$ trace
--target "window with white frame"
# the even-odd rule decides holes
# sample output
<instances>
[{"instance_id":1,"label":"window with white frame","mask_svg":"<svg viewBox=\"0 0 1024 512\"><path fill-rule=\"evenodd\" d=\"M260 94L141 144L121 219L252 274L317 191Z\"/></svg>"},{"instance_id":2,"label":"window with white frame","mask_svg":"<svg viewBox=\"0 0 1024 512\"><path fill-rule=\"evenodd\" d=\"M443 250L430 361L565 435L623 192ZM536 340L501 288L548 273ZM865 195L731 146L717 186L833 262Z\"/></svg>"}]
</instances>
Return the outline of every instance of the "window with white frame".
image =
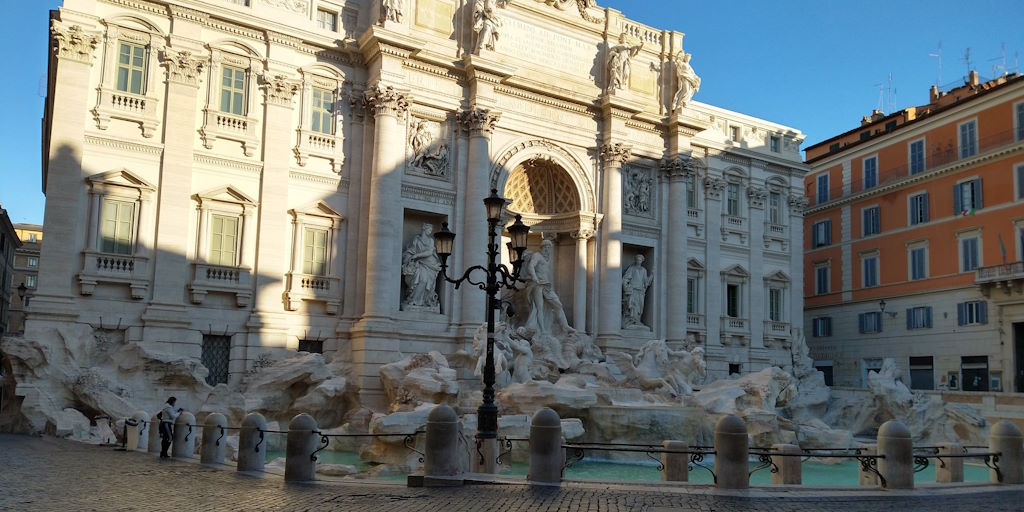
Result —
<instances>
[{"instance_id":1,"label":"window with white frame","mask_svg":"<svg viewBox=\"0 0 1024 512\"><path fill-rule=\"evenodd\" d=\"M863 188L868 189L877 186L878 182L878 160L876 156L863 159L862 170Z\"/></svg>"},{"instance_id":2,"label":"window with white frame","mask_svg":"<svg viewBox=\"0 0 1024 512\"><path fill-rule=\"evenodd\" d=\"M128 42L121 42L119 46L115 86L118 91L139 95L145 94L148 58L147 57L148 50L145 46Z\"/></svg>"},{"instance_id":3,"label":"window with white frame","mask_svg":"<svg viewBox=\"0 0 1024 512\"><path fill-rule=\"evenodd\" d=\"M686 177L685 181L686 187L686 206L689 208L698 208L696 194L696 181L695 176L691 174L691 175Z\"/></svg>"},{"instance_id":4,"label":"window with white frame","mask_svg":"<svg viewBox=\"0 0 1024 512\"><path fill-rule=\"evenodd\" d=\"M739 318L742 313L742 284L738 283L727 283L726 288L726 316L734 318Z\"/></svg>"},{"instance_id":5,"label":"window with white frame","mask_svg":"<svg viewBox=\"0 0 1024 512\"><path fill-rule=\"evenodd\" d=\"M727 187L727 215L733 217L740 217L740 185L735 183L729 183Z\"/></svg>"},{"instance_id":6,"label":"window with white frame","mask_svg":"<svg viewBox=\"0 0 1024 512\"><path fill-rule=\"evenodd\" d=\"M981 264L980 241L980 236L976 234L960 237L959 241L960 257L960 272L971 272L977 269Z\"/></svg>"},{"instance_id":7,"label":"window with white frame","mask_svg":"<svg viewBox=\"0 0 1024 512\"><path fill-rule=\"evenodd\" d=\"M972 215L977 210L983 208L982 189L982 182L981 178L975 178L955 184L953 190L954 215Z\"/></svg>"},{"instance_id":8,"label":"window with white frame","mask_svg":"<svg viewBox=\"0 0 1024 512\"><path fill-rule=\"evenodd\" d=\"M977 301L970 301L962 302L957 304L957 320L959 326L987 324L987 302L982 299Z\"/></svg>"},{"instance_id":9,"label":"window with white frame","mask_svg":"<svg viewBox=\"0 0 1024 512\"><path fill-rule=\"evenodd\" d=\"M224 266L233 266L237 264L239 229L239 218L235 216L213 214L210 218L210 236L208 260L209 264Z\"/></svg>"},{"instance_id":10,"label":"window with white frame","mask_svg":"<svg viewBox=\"0 0 1024 512\"><path fill-rule=\"evenodd\" d=\"M832 326L831 317L825 316L827 317L818 317L813 319L812 324L813 325L812 332L814 337L828 337L832 335Z\"/></svg>"},{"instance_id":11,"label":"window with white frame","mask_svg":"<svg viewBox=\"0 0 1024 512\"><path fill-rule=\"evenodd\" d=\"M769 223L777 225L783 224L782 203L782 194L778 192L769 192L769 198L768 217Z\"/></svg>"},{"instance_id":12,"label":"window with white frame","mask_svg":"<svg viewBox=\"0 0 1024 512\"><path fill-rule=\"evenodd\" d=\"M37 276L33 275L26 275L25 280L25 284L27 288L34 289L36 288L37 280Z\"/></svg>"},{"instance_id":13,"label":"window with white frame","mask_svg":"<svg viewBox=\"0 0 1024 512\"><path fill-rule=\"evenodd\" d=\"M1019 141L1024 140L1024 102L1015 104L1016 141L1017 139Z\"/></svg>"},{"instance_id":14,"label":"window with white frame","mask_svg":"<svg viewBox=\"0 0 1024 512\"><path fill-rule=\"evenodd\" d=\"M312 98L311 111L311 129L316 132L327 134L334 134L335 98L334 91L318 87L314 87L311 94Z\"/></svg>"},{"instance_id":15,"label":"window with white frame","mask_svg":"<svg viewBox=\"0 0 1024 512\"><path fill-rule=\"evenodd\" d=\"M830 287L830 263L823 263L815 264L815 295L824 295L829 293Z\"/></svg>"},{"instance_id":16,"label":"window with white frame","mask_svg":"<svg viewBox=\"0 0 1024 512\"><path fill-rule=\"evenodd\" d=\"M222 67L222 72L220 92L220 111L240 116L246 115L247 101L247 78L248 70L232 66L226 65Z\"/></svg>"},{"instance_id":17,"label":"window with white frame","mask_svg":"<svg viewBox=\"0 0 1024 512\"><path fill-rule=\"evenodd\" d=\"M960 158L965 158L976 155L978 151L977 128L977 123L974 119L963 123L959 125L959 154Z\"/></svg>"},{"instance_id":18,"label":"window with white frame","mask_svg":"<svg viewBox=\"0 0 1024 512\"><path fill-rule=\"evenodd\" d=\"M778 135L770 136L770 151L774 153L779 153L781 150L781 139Z\"/></svg>"},{"instance_id":19,"label":"window with white frame","mask_svg":"<svg viewBox=\"0 0 1024 512\"><path fill-rule=\"evenodd\" d=\"M826 219L817 222L812 225L812 248L830 245L831 243L831 223L830 219Z\"/></svg>"},{"instance_id":20,"label":"window with white frame","mask_svg":"<svg viewBox=\"0 0 1024 512\"><path fill-rule=\"evenodd\" d=\"M698 314L700 310L699 307L699 295L700 281L699 277L687 277L687 313L692 314Z\"/></svg>"},{"instance_id":21,"label":"window with white frame","mask_svg":"<svg viewBox=\"0 0 1024 512\"><path fill-rule=\"evenodd\" d=\"M882 331L882 316L881 312L875 311L873 312L860 313L858 316L859 333L877 333Z\"/></svg>"},{"instance_id":22,"label":"window with white frame","mask_svg":"<svg viewBox=\"0 0 1024 512\"><path fill-rule=\"evenodd\" d=\"M311 275L320 276L326 275L327 265L327 248L328 230L320 228L308 227L303 230L303 273Z\"/></svg>"},{"instance_id":23,"label":"window with white frame","mask_svg":"<svg viewBox=\"0 0 1024 512\"><path fill-rule=\"evenodd\" d=\"M29 235L28 242L31 243L37 243L38 241L38 235L35 233L30 233Z\"/></svg>"},{"instance_id":24,"label":"window with white frame","mask_svg":"<svg viewBox=\"0 0 1024 512\"><path fill-rule=\"evenodd\" d=\"M909 152L909 170L912 175L925 171L925 139L920 139L915 141L910 142L908 150Z\"/></svg>"},{"instance_id":25,"label":"window with white frame","mask_svg":"<svg viewBox=\"0 0 1024 512\"><path fill-rule=\"evenodd\" d=\"M918 307L909 308L906 310L907 324L907 329L909 330L925 328L932 328L932 306L920 306Z\"/></svg>"},{"instance_id":26,"label":"window with white frame","mask_svg":"<svg viewBox=\"0 0 1024 512\"><path fill-rule=\"evenodd\" d=\"M928 268L927 245L922 243L912 245L908 246L908 274L910 280L916 280L928 278Z\"/></svg>"},{"instance_id":27,"label":"window with white frame","mask_svg":"<svg viewBox=\"0 0 1024 512\"><path fill-rule=\"evenodd\" d=\"M862 235L866 237L867 236L878 234L880 233L880 206L872 206L862 209Z\"/></svg>"},{"instance_id":28,"label":"window with white frame","mask_svg":"<svg viewBox=\"0 0 1024 512\"><path fill-rule=\"evenodd\" d=\"M731 141L736 142L740 142L741 131L739 126L730 126L730 137Z\"/></svg>"},{"instance_id":29,"label":"window with white frame","mask_svg":"<svg viewBox=\"0 0 1024 512\"><path fill-rule=\"evenodd\" d=\"M829 201L829 176L827 172L820 175L816 178L817 192L817 203L820 204Z\"/></svg>"},{"instance_id":30,"label":"window with white frame","mask_svg":"<svg viewBox=\"0 0 1024 512\"><path fill-rule=\"evenodd\" d=\"M239 190L230 185L195 195L198 204L200 240L196 257L197 262L217 266L243 268L251 268L251 262L255 254L254 238L255 224L252 219L255 211L255 202Z\"/></svg>"},{"instance_id":31,"label":"window with white frame","mask_svg":"<svg viewBox=\"0 0 1024 512\"><path fill-rule=\"evenodd\" d=\"M862 287L867 288L877 286L879 283L879 260L877 252L872 252L861 256L862 283Z\"/></svg>"},{"instance_id":32,"label":"window with white frame","mask_svg":"<svg viewBox=\"0 0 1024 512\"><path fill-rule=\"evenodd\" d=\"M769 320L776 322L782 322L784 314L783 311L784 289L774 287L768 289L768 312Z\"/></svg>"},{"instance_id":33,"label":"window with white frame","mask_svg":"<svg viewBox=\"0 0 1024 512\"><path fill-rule=\"evenodd\" d=\"M38 266L38 257L29 257L27 260L27 266L30 268L37 268Z\"/></svg>"},{"instance_id":34,"label":"window with white frame","mask_svg":"<svg viewBox=\"0 0 1024 512\"><path fill-rule=\"evenodd\" d=\"M100 252L112 254L130 255L133 251L135 210L137 204L133 201L128 201L109 198L103 200L102 209L102 218L100 228Z\"/></svg>"},{"instance_id":35,"label":"window with white frame","mask_svg":"<svg viewBox=\"0 0 1024 512\"><path fill-rule=\"evenodd\" d=\"M337 27L338 17L337 13L327 10L318 8L316 15L317 25L319 29L337 32Z\"/></svg>"},{"instance_id":36,"label":"window with white frame","mask_svg":"<svg viewBox=\"0 0 1024 512\"><path fill-rule=\"evenodd\" d=\"M924 223L929 221L929 207L928 192L923 192L909 196L908 202L909 204L909 225L915 225Z\"/></svg>"}]
</instances>

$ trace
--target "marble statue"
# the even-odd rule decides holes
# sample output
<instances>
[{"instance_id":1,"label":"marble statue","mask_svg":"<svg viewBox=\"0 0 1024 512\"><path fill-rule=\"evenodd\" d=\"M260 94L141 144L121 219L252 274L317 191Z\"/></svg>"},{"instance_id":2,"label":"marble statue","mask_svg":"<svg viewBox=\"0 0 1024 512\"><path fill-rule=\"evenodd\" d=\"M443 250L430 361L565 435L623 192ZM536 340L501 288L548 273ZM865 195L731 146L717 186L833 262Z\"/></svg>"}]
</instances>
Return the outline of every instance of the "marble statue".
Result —
<instances>
[{"instance_id":1,"label":"marble statue","mask_svg":"<svg viewBox=\"0 0 1024 512\"><path fill-rule=\"evenodd\" d=\"M439 303L436 288L437 277L440 270L440 261L436 252L432 235L433 226L428 223L423 223L421 233L415 237L405 249L403 253L402 264L402 273L406 291L403 301L403 306L418 308L437 308Z\"/></svg>"},{"instance_id":2,"label":"marble statue","mask_svg":"<svg viewBox=\"0 0 1024 512\"><path fill-rule=\"evenodd\" d=\"M619 368L624 374L626 378L619 384L628 387L634 386L646 391L654 391L667 393L672 396L681 396L694 394L693 386L706 376L706 365L703 348L697 347L691 351L670 349L664 340L651 340L644 344L635 356L620 352L610 353Z\"/></svg>"},{"instance_id":3,"label":"marble statue","mask_svg":"<svg viewBox=\"0 0 1024 512\"><path fill-rule=\"evenodd\" d=\"M678 89L673 100L673 110L677 110L686 106L693 96L700 88L701 79L697 75L689 64L692 55L681 51L676 56L674 60L678 85Z\"/></svg>"},{"instance_id":4,"label":"marble statue","mask_svg":"<svg viewBox=\"0 0 1024 512\"><path fill-rule=\"evenodd\" d=\"M448 144L440 144L433 148L434 138L426 121L416 121L415 128L409 142L413 156L410 162L411 167L427 175L443 177L447 176L450 156Z\"/></svg>"},{"instance_id":5,"label":"marble statue","mask_svg":"<svg viewBox=\"0 0 1024 512\"><path fill-rule=\"evenodd\" d=\"M608 91L611 92L628 86L631 73L631 58L637 55L643 47L643 41L638 45L628 45L626 33L621 33L619 40L619 44L610 48L607 61L608 73Z\"/></svg>"},{"instance_id":6,"label":"marble statue","mask_svg":"<svg viewBox=\"0 0 1024 512\"><path fill-rule=\"evenodd\" d=\"M474 48L474 53L478 54L485 48L492 51L495 49L495 44L499 38L499 31L502 26L502 21L497 12L497 7L506 5L508 0L475 0L473 4L473 30L476 36L476 42Z\"/></svg>"},{"instance_id":7,"label":"marble statue","mask_svg":"<svg viewBox=\"0 0 1024 512\"><path fill-rule=\"evenodd\" d=\"M381 15L381 22L388 21L397 22L401 22L403 15L403 0L382 0Z\"/></svg>"},{"instance_id":8,"label":"marble statue","mask_svg":"<svg viewBox=\"0 0 1024 512\"><path fill-rule=\"evenodd\" d=\"M553 244L549 239L541 242L540 252L532 254L524 264L524 277L530 311L526 323L527 327L540 334L551 334L556 323L563 333L575 332L568 324L561 302L553 287L551 280L552 271L551 266L551 259Z\"/></svg>"},{"instance_id":9,"label":"marble statue","mask_svg":"<svg viewBox=\"0 0 1024 512\"><path fill-rule=\"evenodd\" d=\"M653 281L653 276L651 276L643 265L645 259L642 254L635 254L634 263L627 268L622 278L623 296L622 326L626 328L633 327L648 327L641 321L644 309L646 292Z\"/></svg>"}]
</instances>

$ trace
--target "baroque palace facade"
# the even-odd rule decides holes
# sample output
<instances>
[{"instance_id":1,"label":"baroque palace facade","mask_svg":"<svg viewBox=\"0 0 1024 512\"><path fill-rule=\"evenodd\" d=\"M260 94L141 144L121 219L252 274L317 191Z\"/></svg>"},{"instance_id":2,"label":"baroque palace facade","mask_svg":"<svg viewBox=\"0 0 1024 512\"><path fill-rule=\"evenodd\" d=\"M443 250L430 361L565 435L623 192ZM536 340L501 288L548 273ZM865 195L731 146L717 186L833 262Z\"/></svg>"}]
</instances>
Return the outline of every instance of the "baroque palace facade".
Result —
<instances>
[{"instance_id":1,"label":"baroque palace facade","mask_svg":"<svg viewBox=\"0 0 1024 512\"><path fill-rule=\"evenodd\" d=\"M91 325L110 339L145 342L200 359L211 371L209 382L237 383L259 360L302 349L351 362L366 399L380 395L377 368L406 354L438 350L447 355L467 346L484 319L484 294L473 286L456 289L434 276L428 234L446 221L458 235L450 263L454 272L484 262L487 226L482 199L496 188L531 227L531 250L552 241L553 286L574 329L593 335L603 349L632 351L651 338L706 347L712 377L791 364L790 343L802 333L803 176L799 131L690 100L700 83L682 50L683 34L646 27L587 0L383 0L67 0L52 16L49 85L44 124L45 223L48 235L63 242L43 249L25 336L46 339L66 321ZM638 261L642 285L623 284L626 267Z\"/></svg>"}]
</instances>

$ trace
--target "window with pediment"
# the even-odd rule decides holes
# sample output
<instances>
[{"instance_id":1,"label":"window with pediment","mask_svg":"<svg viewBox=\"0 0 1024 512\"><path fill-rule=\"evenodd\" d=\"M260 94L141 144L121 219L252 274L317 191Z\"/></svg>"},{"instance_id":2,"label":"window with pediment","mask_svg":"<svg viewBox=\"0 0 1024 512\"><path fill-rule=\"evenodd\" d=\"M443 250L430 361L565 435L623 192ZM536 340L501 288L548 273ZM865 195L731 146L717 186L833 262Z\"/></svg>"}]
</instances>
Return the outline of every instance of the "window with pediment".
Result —
<instances>
[{"instance_id":1,"label":"window with pediment","mask_svg":"<svg viewBox=\"0 0 1024 512\"><path fill-rule=\"evenodd\" d=\"M297 310L303 301L323 303L328 314L338 314L341 304L341 272L337 269L339 252L338 247L342 217L337 211L321 200L306 208L289 210L293 222L292 237L292 258L290 270L287 275L285 296L287 310Z\"/></svg>"},{"instance_id":2,"label":"window with pediment","mask_svg":"<svg viewBox=\"0 0 1024 512\"><path fill-rule=\"evenodd\" d=\"M263 68L263 62L260 56L252 49L239 43L228 42L215 45L207 45L212 63L209 67L207 85L207 102L203 110L203 122L199 132L205 149L213 149L217 140L239 143L245 156L254 156L258 150L260 141L259 117L252 115L254 111L255 70Z\"/></svg>"},{"instance_id":3,"label":"window with pediment","mask_svg":"<svg viewBox=\"0 0 1024 512\"><path fill-rule=\"evenodd\" d=\"M105 25L100 84L98 88L97 102L91 112L97 127L106 131L114 120L137 124L144 138L152 138L161 121L160 88L153 85L160 83L158 76L159 66L154 65L153 58L164 45L164 38L155 25L141 19L133 17L104 20Z\"/></svg>"},{"instance_id":4,"label":"window with pediment","mask_svg":"<svg viewBox=\"0 0 1024 512\"><path fill-rule=\"evenodd\" d=\"M192 303L201 304L207 294L214 292L235 294L238 307L248 306L251 298L251 276L252 262L255 256L255 202L248 196L234 187L225 186L192 196L197 210L198 230L199 235L193 265L193 276L189 286Z\"/></svg>"},{"instance_id":5,"label":"window with pediment","mask_svg":"<svg viewBox=\"0 0 1024 512\"><path fill-rule=\"evenodd\" d=\"M302 77L301 114L294 151L297 163L302 167L318 160L327 164L331 172L340 174L344 162L339 100L343 83L343 79L339 72L327 66L318 65L300 70Z\"/></svg>"}]
</instances>

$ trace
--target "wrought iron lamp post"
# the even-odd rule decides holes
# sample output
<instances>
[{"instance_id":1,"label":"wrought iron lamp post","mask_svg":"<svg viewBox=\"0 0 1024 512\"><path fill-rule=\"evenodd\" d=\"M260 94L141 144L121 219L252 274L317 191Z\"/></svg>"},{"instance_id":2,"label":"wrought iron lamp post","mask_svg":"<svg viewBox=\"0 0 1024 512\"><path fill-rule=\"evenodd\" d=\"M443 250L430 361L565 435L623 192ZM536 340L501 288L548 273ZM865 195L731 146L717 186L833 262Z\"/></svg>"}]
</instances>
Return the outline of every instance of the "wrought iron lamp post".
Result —
<instances>
[{"instance_id":1,"label":"wrought iron lamp post","mask_svg":"<svg viewBox=\"0 0 1024 512\"><path fill-rule=\"evenodd\" d=\"M492 188L490 196L484 199L488 225L487 265L474 265L466 270L461 277L451 278L447 273L447 258L451 256L455 233L449 230L447 223L443 223L441 230L434 234L435 248L441 262L441 275L457 289L465 282L478 287L487 294L485 309L487 330L486 358L483 378L484 382L483 401L478 410L478 445L486 439L497 439L498 421L498 408L495 401L494 333L495 329L494 312L500 308L498 293L502 288L516 289L522 263L522 257L527 245L529 227L523 224L520 214L515 216L515 222L507 228L512 240L510 255L513 271L498 263L501 213L508 200L497 195L497 190ZM478 271L483 272L483 280L474 279L472 275Z\"/></svg>"}]
</instances>

